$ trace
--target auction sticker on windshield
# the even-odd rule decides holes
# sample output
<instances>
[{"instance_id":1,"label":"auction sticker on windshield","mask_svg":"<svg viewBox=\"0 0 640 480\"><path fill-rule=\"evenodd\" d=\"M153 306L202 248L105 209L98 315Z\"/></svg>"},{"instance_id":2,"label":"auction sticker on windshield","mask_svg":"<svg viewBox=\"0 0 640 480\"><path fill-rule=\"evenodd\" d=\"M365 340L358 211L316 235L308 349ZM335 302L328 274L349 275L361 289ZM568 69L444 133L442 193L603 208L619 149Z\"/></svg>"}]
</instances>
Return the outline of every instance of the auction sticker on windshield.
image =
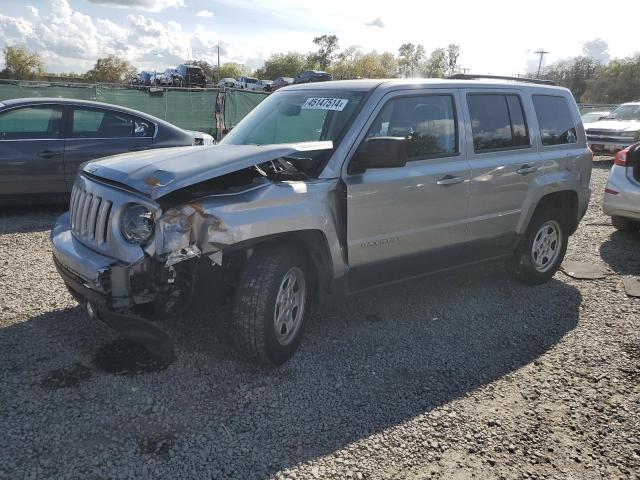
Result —
<instances>
[{"instance_id":1,"label":"auction sticker on windshield","mask_svg":"<svg viewBox=\"0 0 640 480\"><path fill-rule=\"evenodd\" d=\"M314 109L325 110L342 111L348 103L348 99L335 98L321 97L315 97L313 98L308 98L302 106L301 109Z\"/></svg>"}]
</instances>

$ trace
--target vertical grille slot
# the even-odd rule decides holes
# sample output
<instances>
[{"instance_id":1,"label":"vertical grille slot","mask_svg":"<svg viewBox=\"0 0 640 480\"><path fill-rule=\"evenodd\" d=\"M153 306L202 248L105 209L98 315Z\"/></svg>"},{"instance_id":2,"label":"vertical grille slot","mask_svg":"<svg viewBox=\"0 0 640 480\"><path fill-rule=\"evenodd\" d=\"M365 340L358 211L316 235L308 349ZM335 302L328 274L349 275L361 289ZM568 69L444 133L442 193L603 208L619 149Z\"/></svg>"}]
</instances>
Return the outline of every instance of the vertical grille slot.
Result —
<instances>
[{"instance_id":1,"label":"vertical grille slot","mask_svg":"<svg viewBox=\"0 0 640 480\"><path fill-rule=\"evenodd\" d=\"M87 238L87 228L89 217L89 210L91 203L93 199L93 194L86 194L84 200L82 207L80 233L81 236Z\"/></svg>"},{"instance_id":2,"label":"vertical grille slot","mask_svg":"<svg viewBox=\"0 0 640 480\"><path fill-rule=\"evenodd\" d=\"M97 216L95 240L99 245L104 243L107 241L108 227L110 217L110 213L112 204L110 201L106 200L101 203Z\"/></svg>"},{"instance_id":3,"label":"vertical grille slot","mask_svg":"<svg viewBox=\"0 0 640 480\"><path fill-rule=\"evenodd\" d=\"M95 239L96 227L97 215L98 209L101 203L101 198L97 196L94 196L90 207L88 225L88 235L89 239L93 240Z\"/></svg>"}]
</instances>

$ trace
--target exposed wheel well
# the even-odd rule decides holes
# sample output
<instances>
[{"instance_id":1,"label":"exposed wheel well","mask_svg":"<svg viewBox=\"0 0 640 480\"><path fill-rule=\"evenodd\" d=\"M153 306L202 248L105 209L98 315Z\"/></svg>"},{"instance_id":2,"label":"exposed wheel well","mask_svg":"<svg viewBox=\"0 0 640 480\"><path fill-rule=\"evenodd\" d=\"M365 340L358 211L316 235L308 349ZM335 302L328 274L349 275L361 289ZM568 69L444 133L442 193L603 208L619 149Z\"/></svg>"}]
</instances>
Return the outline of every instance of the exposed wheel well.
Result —
<instances>
[{"instance_id":1,"label":"exposed wheel well","mask_svg":"<svg viewBox=\"0 0 640 480\"><path fill-rule=\"evenodd\" d=\"M554 192L543 196L538 203L534 212L531 218L539 211L546 208L553 208L561 210L564 214L564 221L569 235L573 234L576 230L578 225L578 197L576 192L571 190L563 190L565 191Z\"/></svg>"},{"instance_id":2,"label":"exposed wheel well","mask_svg":"<svg viewBox=\"0 0 640 480\"><path fill-rule=\"evenodd\" d=\"M317 292L320 297L329 293L333 276L333 270L331 256L327 240L323 232L319 230L301 230L266 236L239 243L231 246L223 251L223 256L233 256L236 260L240 256L246 258L263 245L288 245L299 250L306 258L311 271L312 292Z\"/></svg>"}]
</instances>

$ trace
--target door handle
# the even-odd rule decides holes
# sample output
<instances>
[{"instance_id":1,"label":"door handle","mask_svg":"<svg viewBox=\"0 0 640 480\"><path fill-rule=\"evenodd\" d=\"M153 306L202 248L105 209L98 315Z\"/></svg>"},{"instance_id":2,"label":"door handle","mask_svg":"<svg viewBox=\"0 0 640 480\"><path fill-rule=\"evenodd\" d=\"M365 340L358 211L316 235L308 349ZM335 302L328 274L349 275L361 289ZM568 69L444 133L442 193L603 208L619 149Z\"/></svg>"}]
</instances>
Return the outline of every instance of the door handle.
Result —
<instances>
[{"instance_id":1,"label":"door handle","mask_svg":"<svg viewBox=\"0 0 640 480\"><path fill-rule=\"evenodd\" d=\"M51 158L60 155L60 152L57 151L45 150L38 153L38 156L42 158Z\"/></svg>"},{"instance_id":2,"label":"door handle","mask_svg":"<svg viewBox=\"0 0 640 480\"><path fill-rule=\"evenodd\" d=\"M12 161L8 162L10 166L21 166L27 164L27 161Z\"/></svg>"},{"instance_id":3,"label":"door handle","mask_svg":"<svg viewBox=\"0 0 640 480\"><path fill-rule=\"evenodd\" d=\"M464 182L464 177L448 175L446 175L446 176L436 181L436 184L439 185L445 186L457 184Z\"/></svg>"},{"instance_id":4,"label":"door handle","mask_svg":"<svg viewBox=\"0 0 640 480\"><path fill-rule=\"evenodd\" d=\"M536 166L531 166L527 164L525 164L515 172L522 175L527 175L527 174L536 172L539 168Z\"/></svg>"}]
</instances>

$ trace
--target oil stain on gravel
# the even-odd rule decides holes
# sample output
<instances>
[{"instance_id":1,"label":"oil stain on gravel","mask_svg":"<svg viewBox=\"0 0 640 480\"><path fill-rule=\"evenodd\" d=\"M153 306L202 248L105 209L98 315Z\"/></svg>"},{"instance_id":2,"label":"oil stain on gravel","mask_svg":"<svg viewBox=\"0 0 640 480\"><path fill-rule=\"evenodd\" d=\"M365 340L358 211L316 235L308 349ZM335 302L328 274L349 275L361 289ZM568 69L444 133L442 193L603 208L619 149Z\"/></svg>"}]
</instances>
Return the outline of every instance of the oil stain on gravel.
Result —
<instances>
[{"instance_id":1,"label":"oil stain on gravel","mask_svg":"<svg viewBox=\"0 0 640 480\"><path fill-rule=\"evenodd\" d=\"M169 458L169 453L175 443L175 438L173 435L166 433L153 433L137 439L138 452L142 454L153 454L165 459Z\"/></svg>"},{"instance_id":2,"label":"oil stain on gravel","mask_svg":"<svg viewBox=\"0 0 640 480\"><path fill-rule=\"evenodd\" d=\"M166 369L173 361L161 358L153 354L140 344L123 339L119 339L108 343L98 350L95 355L93 361L94 365L101 370L107 373L130 376L145 373L157 372Z\"/></svg>"},{"instance_id":3,"label":"oil stain on gravel","mask_svg":"<svg viewBox=\"0 0 640 480\"><path fill-rule=\"evenodd\" d=\"M42 387L48 389L57 389L61 388L74 387L78 385L82 382L92 377L92 370L88 367L79 363L75 363L71 365L60 369L52 370L42 383Z\"/></svg>"}]
</instances>

